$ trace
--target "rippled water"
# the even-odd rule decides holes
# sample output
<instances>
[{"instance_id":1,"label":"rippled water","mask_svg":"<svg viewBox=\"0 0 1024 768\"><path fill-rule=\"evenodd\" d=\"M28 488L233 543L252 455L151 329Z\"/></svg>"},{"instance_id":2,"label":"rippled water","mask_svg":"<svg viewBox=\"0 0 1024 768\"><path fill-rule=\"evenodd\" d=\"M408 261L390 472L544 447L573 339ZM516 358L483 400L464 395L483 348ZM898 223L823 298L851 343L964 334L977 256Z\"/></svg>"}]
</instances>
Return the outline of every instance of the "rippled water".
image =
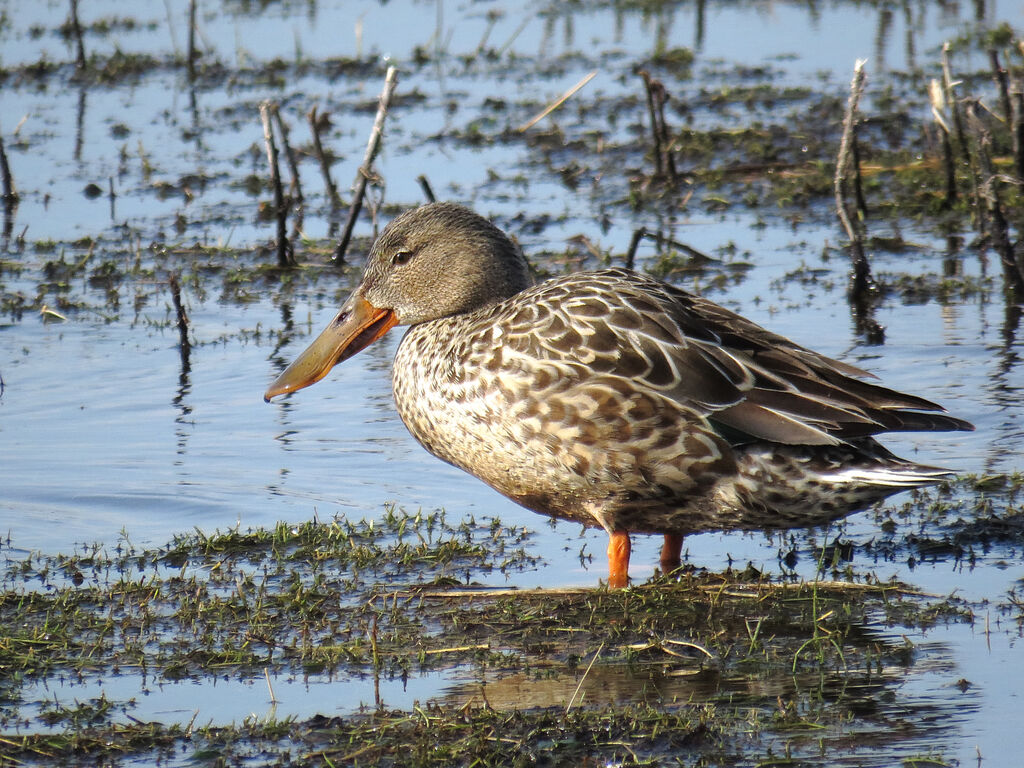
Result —
<instances>
[{"instance_id":1,"label":"rippled water","mask_svg":"<svg viewBox=\"0 0 1024 768\"><path fill-rule=\"evenodd\" d=\"M537 530L535 545L549 566L515 577L515 585L593 585L603 574L604 535L564 524L550 526L462 473L429 457L406 433L391 404L389 364L400 337L397 333L336 369L326 381L283 402L263 404L264 387L327 320L354 277L346 274L332 288L301 289L287 304L302 332L277 349L282 306L272 289L243 302L219 295L222 280L184 290L196 344L184 368L167 293L140 282L120 286L120 309L104 310L107 289L76 276L69 291L91 305L64 321L34 312L0 318L0 528L15 553L66 551L83 542L162 544L176 533L334 516L374 516L388 501L461 515L487 513ZM557 249L579 232L621 254L635 225L658 225L639 213L602 232L603 202L591 187L568 191L555 169L537 169L529 145L516 140L476 146L445 140L446 132L491 117L485 99L507 99L511 127L596 68L588 94L612 99L640 93L629 69L659 46L696 48L698 72L717 83L755 68L775 85L798 84L844 92L854 58L868 57L873 77L934 62L938 44L974 25L1024 21L1015 7L974 20L973 8L910 2L905 13L836 4L810 12L805 3L710 4L701 21L690 5L648 14L602 5L574 12L536 2L522 10L491 3L436 4L406 2L272 4L260 10L229 3L202 11L201 38L215 56L241 69L274 59L314 61L371 52L403 65L419 46L448 52L439 67L403 74L398 93L419 98L394 110L379 167L390 203L413 204L423 199L415 176L425 173L441 196L462 201L508 225L530 249ZM279 99L296 135L306 136L303 113L314 100L334 110L335 179L344 190L361 158L380 81L380 70L335 75L310 67L280 80L251 76L188 81L181 69L161 68L112 84L7 79L0 91L0 126L23 197L4 243L10 263L0 276L4 293L36 297L45 261L83 259L89 247L71 241L96 237L95 264L112 243L137 243L146 265L163 259L150 242L225 244L254 250L272 236L242 178L265 173L256 103L265 96ZM978 426L975 433L900 436L886 441L899 454L965 472L990 473L1022 470L1021 342L1007 331L1007 313L997 291L946 304L885 302L877 318L888 328L884 346L863 346L857 339L843 295L845 264L822 260L824 244L840 239L832 221L764 222L756 211L717 214L694 205L683 213L674 236L710 254L731 241L752 265L743 279L708 288L709 295L796 341L870 369L888 385L934 399ZM943 668L920 670L903 685L908 695L943 697L960 676L975 682L972 698L943 748L966 764L976 753L1005 755L1019 708L1018 636L1003 634L984 644L974 630L960 626L927 632L921 641L942 647ZM878 577L898 576L942 595L956 589L975 601L1000 595L1022 574L1019 553L997 550L972 571L944 561L907 570L901 563L880 563ZM2 66L69 59L69 47L51 29L64 4L2 1ZM135 27L85 38L89 50L170 54L184 47L183 3L133 4ZM775 567L778 547L760 535L708 534L687 540L688 557L697 565L721 570L728 557ZM348 709L373 698L364 681L352 682L338 705L335 684L278 683L278 693L295 714ZM915 253L878 257L876 272L938 272L945 245L922 233L903 233L924 246ZM308 194L305 234L322 239L338 222L325 207L312 161L303 166ZM193 683L142 684L153 717L192 707ZM250 683L234 682L203 688L205 714L231 720ZM439 680L427 677L382 693L394 706L438 692ZM653 572L659 541L637 540L631 573L641 580ZM123 3L82 3L83 21L125 16ZM507 58L461 65L456 57L471 56L486 36ZM571 103L553 118L571 136L587 126ZM871 538L870 515L852 517L846 535ZM956 257L965 273L981 277L985 268L967 249ZM86 183L106 188L112 179L117 200L84 197ZM539 231L519 223L546 214L555 219ZM638 101L616 131L644 118ZM130 695L141 683L129 676L121 687ZM656 256L644 245L641 267Z\"/></svg>"}]
</instances>

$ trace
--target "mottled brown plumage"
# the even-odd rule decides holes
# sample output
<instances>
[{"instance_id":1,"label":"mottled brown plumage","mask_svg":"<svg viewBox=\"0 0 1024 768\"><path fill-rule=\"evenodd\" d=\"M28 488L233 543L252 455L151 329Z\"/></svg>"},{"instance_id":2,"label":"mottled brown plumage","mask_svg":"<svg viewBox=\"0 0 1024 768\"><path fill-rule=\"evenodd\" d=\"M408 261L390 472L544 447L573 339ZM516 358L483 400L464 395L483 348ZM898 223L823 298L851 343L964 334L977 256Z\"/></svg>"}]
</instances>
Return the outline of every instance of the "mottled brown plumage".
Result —
<instances>
[{"instance_id":1,"label":"mottled brown plumage","mask_svg":"<svg viewBox=\"0 0 1024 768\"><path fill-rule=\"evenodd\" d=\"M973 429L932 402L863 381L867 372L803 348L701 297L625 269L573 274L532 285L525 261L509 239L489 222L458 205L431 204L397 217L373 245L362 283L328 329L268 390L267 398L308 385L397 324L412 325L399 347L393 370L394 400L408 429L431 453L477 476L504 495L537 512L605 528L610 533L610 584L625 585L630 532L665 533L662 567L678 566L682 535L709 530L802 527L825 523L903 489L939 482L947 472L897 459L872 438L889 430L932 431Z\"/></svg>"}]
</instances>

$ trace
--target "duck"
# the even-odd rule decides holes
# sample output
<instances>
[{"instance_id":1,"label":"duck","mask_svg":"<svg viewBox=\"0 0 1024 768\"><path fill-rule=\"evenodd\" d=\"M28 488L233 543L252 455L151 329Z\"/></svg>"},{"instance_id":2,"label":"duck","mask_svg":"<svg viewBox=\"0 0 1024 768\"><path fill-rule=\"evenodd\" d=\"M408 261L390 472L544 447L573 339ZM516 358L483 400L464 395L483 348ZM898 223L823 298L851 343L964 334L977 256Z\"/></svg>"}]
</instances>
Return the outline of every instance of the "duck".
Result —
<instances>
[{"instance_id":1,"label":"duck","mask_svg":"<svg viewBox=\"0 0 1024 768\"><path fill-rule=\"evenodd\" d=\"M613 268L567 274L535 283L522 251L498 226L462 205L436 201L394 217L371 246L361 281L330 323L265 391L265 401L306 388L397 326L408 326L391 367L394 401L400 417L415 439L434 456L471 474L515 502L535 512L608 532L608 588L627 587L632 534L663 535L659 566L666 575L680 568L683 537L709 531L808 528L825 525L903 490L941 483L953 473L898 458L875 439L885 432L973 431L973 426L926 399L884 388L867 371L805 348L699 295L629 269Z\"/></svg>"}]
</instances>

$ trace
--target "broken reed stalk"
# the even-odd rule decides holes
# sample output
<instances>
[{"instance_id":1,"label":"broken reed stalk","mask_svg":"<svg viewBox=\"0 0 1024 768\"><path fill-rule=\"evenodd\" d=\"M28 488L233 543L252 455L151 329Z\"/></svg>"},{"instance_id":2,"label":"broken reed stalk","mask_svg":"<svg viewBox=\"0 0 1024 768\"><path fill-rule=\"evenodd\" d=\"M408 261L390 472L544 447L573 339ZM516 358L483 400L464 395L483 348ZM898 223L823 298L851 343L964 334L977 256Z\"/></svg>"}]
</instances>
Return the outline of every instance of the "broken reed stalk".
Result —
<instances>
[{"instance_id":1,"label":"broken reed stalk","mask_svg":"<svg viewBox=\"0 0 1024 768\"><path fill-rule=\"evenodd\" d=\"M181 289L179 280L177 274L171 274L168 279L171 292L172 301L176 316L176 322L179 334L179 341L180 349L183 359L187 359L190 349L190 342L188 337L189 325L189 320L181 300Z\"/></svg>"},{"instance_id":2,"label":"broken reed stalk","mask_svg":"<svg viewBox=\"0 0 1024 768\"><path fill-rule=\"evenodd\" d=\"M863 301L874 287L869 265L864 249L864 239L863 224L860 218L851 219L849 205L847 201L847 182L853 169L853 160L854 124L856 120L857 107L865 86L864 60L857 60L843 124L843 131L837 161L834 182L835 203L839 219L849 239L853 269L850 291L852 297L858 301Z\"/></svg>"},{"instance_id":3,"label":"broken reed stalk","mask_svg":"<svg viewBox=\"0 0 1024 768\"><path fill-rule=\"evenodd\" d=\"M630 243L626 256L625 263L626 268L631 270L634 269L636 252L641 241L648 233L646 229L642 227L634 231Z\"/></svg>"},{"instance_id":4,"label":"broken reed stalk","mask_svg":"<svg viewBox=\"0 0 1024 768\"><path fill-rule=\"evenodd\" d=\"M655 148L655 157L656 175L660 178L667 178L674 184L677 180L678 176L673 155L671 150L672 144L664 114L664 108L670 98L662 82L654 78L645 70L639 70L639 74L644 80Z\"/></svg>"},{"instance_id":5,"label":"broken reed stalk","mask_svg":"<svg viewBox=\"0 0 1024 768\"><path fill-rule=\"evenodd\" d=\"M372 165L380 146L386 117L397 82L397 69L393 66L388 66L383 89L380 95L377 112L362 164L358 170L354 186L354 195L341 239L331 258L339 265L344 263L344 257L365 195L367 183L372 171Z\"/></svg>"},{"instance_id":6,"label":"broken reed stalk","mask_svg":"<svg viewBox=\"0 0 1024 768\"><path fill-rule=\"evenodd\" d=\"M550 104L543 110L525 123L519 126L516 130L521 133L524 132L557 109L582 88L597 75L598 71L594 70L589 73L585 76L575 85Z\"/></svg>"},{"instance_id":7,"label":"broken reed stalk","mask_svg":"<svg viewBox=\"0 0 1024 768\"><path fill-rule=\"evenodd\" d=\"M1018 81L1012 93L1013 107L1013 121L1012 125L1014 164L1015 172L1018 180L1024 182L1024 93Z\"/></svg>"},{"instance_id":8,"label":"broken reed stalk","mask_svg":"<svg viewBox=\"0 0 1024 768\"><path fill-rule=\"evenodd\" d=\"M652 129L652 136L654 143L655 172L658 177L664 177L665 173L664 160L661 144L661 134L658 123L658 111L656 106L653 83L654 82L647 70L640 70L640 74L644 81L647 99L647 103Z\"/></svg>"},{"instance_id":9,"label":"broken reed stalk","mask_svg":"<svg viewBox=\"0 0 1024 768\"><path fill-rule=\"evenodd\" d=\"M2 194L5 207L9 207L18 202L19 198L10 168L2 136L0 136L0 183L2 183Z\"/></svg>"},{"instance_id":10,"label":"broken reed stalk","mask_svg":"<svg viewBox=\"0 0 1024 768\"><path fill-rule=\"evenodd\" d=\"M1009 226L1002 208L998 187L1000 180L994 169L991 158L992 136L979 114L979 106L977 101L970 101L966 107L968 125L976 140L976 151L980 175L977 197L985 202L985 210L988 215L989 236L992 247L1000 258L1007 287L1013 294L1016 301L1024 300L1024 262L1017 255L1009 235Z\"/></svg>"},{"instance_id":11,"label":"broken reed stalk","mask_svg":"<svg viewBox=\"0 0 1024 768\"><path fill-rule=\"evenodd\" d=\"M284 197L279 168L279 155L277 147L274 141L271 120L272 105L268 102L261 102L260 107L260 113L269 165L274 196L274 213L277 226L276 237L276 247L278 266L282 268L293 267L295 264L292 246L287 236L287 223L288 205Z\"/></svg>"},{"instance_id":12,"label":"broken reed stalk","mask_svg":"<svg viewBox=\"0 0 1024 768\"><path fill-rule=\"evenodd\" d=\"M196 46L196 26L197 4L196 0L189 0L188 18L189 18L187 61L187 69L189 80L193 80L195 76L195 64L198 57Z\"/></svg>"},{"instance_id":13,"label":"broken reed stalk","mask_svg":"<svg viewBox=\"0 0 1024 768\"><path fill-rule=\"evenodd\" d=\"M884 328L873 318L871 298L876 289L864 246L865 236L863 218L857 206L849 204L847 186L852 172L855 184L859 173L854 148L856 140L855 128L858 105L866 83L865 60L857 60L843 123L843 131L837 159L834 183L835 204L838 217L849 239L852 270L848 294L858 331L863 334L869 343L879 344L884 342ZM855 215L851 219L851 209Z\"/></svg>"},{"instance_id":14,"label":"broken reed stalk","mask_svg":"<svg viewBox=\"0 0 1024 768\"><path fill-rule=\"evenodd\" d=\"M297 157L289 142L289 129L282 119L280 113L279 104L271 103L271 116L280 136L291 176L291 183L290 190L294 200L300 204L304 202L298 165Z\"/></svg>"},{"instance_id":15,"label":"broken reed stalk","mask_svg":"<svg viewBox=\"0 0 1024 768\"><path fill-rule=\"evenodd\" d=\"M72 32L76 42L76 70L83 71L86 67L86 57L83 38L83 32L78 15L78 0L70 0L70 19L72 28Z\"/></svg>"},{"instance_id":16,"label":"broken reed stalk","mask_svg":"<svg viewBox=\"0 0 1024 768\"><path fill-rule=\"evenodd\" d=\"M342 204L336 185L331 176L329 161L324 152L320 135L321 130L325 130L330 127L329 113L318 113L317 107L313 105L307 116L311 131L315 153L320 167L327 194L334 209L340 208Z\"/></svg>"},{"instance_id":17,"label":"broken reed stalk","mask_svg":"<svg viewBox=\"0 0 1024 768\"><path fill-rule=\"evenodd\" d=\"M955 96L953 88L956 84L952 79L949 58L950 46L948 42L943 44L942 53L943 87L945 99L950 108L953 125L953 130L964 162L970 165L970 159L968 147L965 135L964 123L961 106Z\"/></svg>"},{"instance_id":18,"label":"broken reed stalk","mask_svg":"<svg viewBox=\"0 0 1024 768\"><path fill-rule=\"evenodd\" d=\"M999 99L1002 113L1008 127L1012 125L1013 116L1009 92L1009 82L1007 70L1001 66L997 49L989 49L988 53L993 72L993 79L996 85L999 95Z\"/></svg>"},{"instance_id":19,"label":"broken reed stalk","mask_svg":"<svg viewBox=\"0 0 1024 768\"><path fill-rule=\"evenodd\" d=\"M947 209L951 208L957 197L957 192L955 180L955 169L952 145L950 138L950 128L945 118L946 106L945 91L936 79L931 79L929 89L929 96L933 117L938 127L942 149L942 159L946 182L946 189L943 207Z\"/></svg>"},{"instance_id":20,"label":"broken reed stalk","mask_svg":"<svg viewBox=\"0 0 1024 768\"><path fill-rule=\"evenodd\" d=\"M695 265L700 265L719 262L716 259L689 245L665 236L660 233L650 231L643 227L634 231L626 256L626 266L629 270L634 268L636 252L641 241L646 238L655 240L659 248L667 244L681 251L689 256Z\"/></svg>"},{"instance_id":21,"label":"broken reed stalk","mask_svg":"<svg viewBox=\"0 0 1024 768\"><path fill-rule=\"evenodd\" d=\"M859 148L857 122L854 120L853 133L851 138L852 158L854 177L854 196L857 210L861 221L866 221L868 216L867 204L863 193L863 189L861 169L861 162Z\"/></svg>"},{"instance_id":22,"label":"broken reed stalk","mask_svg":"<svg viewBox=\"0 0 1024 768\"><path fill-rule=\"evenodd\" d=\"M437 201L429 181L425 175L421 174L417 178L417 180L420 185L425 197L430 204Z\"/></svg>"}]
</instances>

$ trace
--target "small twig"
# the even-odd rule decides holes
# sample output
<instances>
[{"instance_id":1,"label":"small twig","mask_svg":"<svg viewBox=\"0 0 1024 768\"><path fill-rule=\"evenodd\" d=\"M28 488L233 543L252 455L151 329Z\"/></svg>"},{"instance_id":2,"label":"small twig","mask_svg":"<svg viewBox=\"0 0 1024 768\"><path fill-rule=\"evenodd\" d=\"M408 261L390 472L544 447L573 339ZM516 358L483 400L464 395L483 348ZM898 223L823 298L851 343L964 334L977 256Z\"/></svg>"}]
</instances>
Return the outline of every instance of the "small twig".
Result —
<instances>
[{"instance_id":1,"label":"small twig","mask_svg":"<svg viewBox=\"0 0 1024 768\"><path fill-rule=\"evenodd\" d=\"M429 182L425 175L421 174L417 178L417 180L420 185L426 199L431 203L436 202L436 198Z\"/></svg>"},{"instance_id":2,"label":"small twig","mask_svg":"<svg viewBox=\"0 0 1024 768\"><path fill-rule=\"evenodd\" d=\"M946 106L945 91L936 79L931 79L929 89L929 96L933 117L938 127L942 148L942 158L946 181L946 191L943 206L948 209L952 206L957 197L955 178L955 169L949 123L945 120Z\"/></svg>"},{"instance_id":3,"label":"small twig","mask_svg":"<svg viewBox=\"0 0 1024 768\"><path fill-rule=\"evenodd\" d=\"M289 137L289 129L281 117L278 103L270 104L271 115L280 135L291 176L291 192L294 200L301 205L304 201L301 185L297 157L290 144Z\"/></svg>"},{"instance_id":4,"label":"small twig","mask_svg":"<svg viewBox=\"0 0 1024 768\"><path fill-rule=\"evenodd\" d=\"M1024 263L1018 258L1009 236L1009 226L1002 208L998 188L999 178L995 172L991 159L992 136L978 114L979 106L975 100L967 104L967 119L970 129L976 138L977 146L976 153L979 165L980 179L978 198L984 200L989 222L989 235L992 247L998 255L1002 264L1007 287L1013 292L1017 301L1024 297Z\"/></svg>"},{"instance_id":5,"label":"small twig","mask_svg":"<svg viewBox=\"0 0 1024 768\"><path fill-rule=\"evenodd\" d=\"M639 70L638 74L643 78L645 85L648 109L651 121L652 134L655 146L656 177L661 178L668 178L672 183L676 182L678 176L672 151L672 144L664 112L669 96L662 82L654 78L645 70Z\"/></svg>"},{"instance_id":6,"label":"small twig","mask_svg":"<svg viewBox=\"0 0 1024 768\"><path fill-rule=\"evenodd\" d=\"M1005 68L1001 66L997 49L989 49L988 53L993 72L993 79L996 85L999 95L1001 110L1005 121L1008 127L1012 124L1012 110L1009 92L1009 85L1008 74Z\"/></svg>"},{"instance_id":7,"label":"small twig","mask_svg":"<svg viewBox=\"0 0 1024 768\"><path fill-rule=\"evenodd\" d=\"M274 212L277 225L276 240L277 259L279 267L285 268L295 265L291 244L287 236L287 220L288 206L284 198L279 168L279 155L277 147L274 141L271 123L271 104L263 101L260 105L260 113L269 165L274 196Z\"/></svg>"},{"instance_id":8,"label":"small twig","mask_svg":"<svg viewBox=\"0 0 1024 768\"><path fill-rule=\"evenodd\" d=\"M884 339L884 328L873 319L870 299L876 288L864 247L864 225L860 214L851 220L846 185L852 171L856 176L857 170L850 167L854 164L855 127L858 104L864 90L866 79L863 60L857 60L843 123L843 131L836 166L834 185L835 202L837 214L850 242L850 253L853 268L848 293L859 331L864 334L870 343L881 343Z\"/></svg>"},{"instance_id":9,"label":"small twig","mask_svg":"<svg viewBox=\"0 0 1024 768\"><path fill-rule=\"evenodd\" d=\"M269 673L269 668L264 667L265 679L268 689L270 697L270 703L275 704L279 703L272 685Z\"/></svg>"},{"instance_id":10,"label":"small twig","mask_svg":"<svg viewBox=\"0 0 1024 768\"><path fill-rule=\"evenodd\" d=\"M566 709L566 714L568 714L572 707L585 681L591 670L601 653L604 647L604 643L603 641L595 653L568 703Z\"/></svg>"},{"instance_id":11,"label":"small twig","mask_svg":"<svg viewBox=\"0 0 1024 768\"><path fill-rule=\"evenodd\" d=\"M1013 147L1015 170L1018 181L1024 182L1024 90L1018 80L1012 93L1012 98L1014 107L1012 127L1013 139Z\"/></svg>"},{"instance_id":12,"label":"small twig","mask_svg":"<svg viewBox=\"0 0 1024 768\"><path fill-rule=\"evenodd\" d=\"M281 139L289 169L291 178L290 190L291 196L288 206L294 208L295 216L292 240L297 239L302 228L304 209L304 201L297 157L289 142L289 129L281 117L278 103L272 103L271 108L271 115Z\"/></svg>"},{"instance_id":13,"label":"small twig","mask_svg":"<svg viewBox=\"0 0 1024 768\"><path fill-rule=\"evenodd\" d=\"M846 184L851 168L853 157L852 146L854 139L854 125L856 121L857 107L865 85L864 60L857 60L843 123L843 131L836 166L834 182L834 194L837 214L850 242L854 270L852 291L857 295L863 295L870 290L872 282L869 265L864 253L862 225L859 219L851 221L847 199Z\"/></svg>"},{"instance_id":14,"label":"small twig","mask_svg":"<svg viewBox=\"0 0 1024 768\"><path fill-rule=\"evenodd\" d=\"M656 173L657 177L663 177L665 173L664 160L661 143L661 132L659 128L659 123L654 84L655 82L647 71L641 69L639 73L645 82L645 88L654 144L654 154Z\"/></svg>"},{"instance_id":15,"label":"small twig","mask_svg":"<svg viewBox=\"0 0 1024 768\"><path fill-rule=\"evenodd\" d=\"M10 168L2 136L0 136L0 180L2 180L2 196L6 209L18 202L19 198Z\"/></svg>"},{"instance_id":16,"label":"small twig","mask_svg":"<svg viewBox=\"0 0 1024 768\"><path fill-rule=\"evenodd\" d=\"M189 16L187 63L187 69L189 80L195 79L195 65L198 55L196 48L196 30L197 4L196 0L189 0L188 16Z\"/></svg>"},{"instance_id":17,"label":"small twig","mask_svg":"<svg viewBox=\"0 0 1024 768\"><path fill-rule=\"evenodd\" d=\"M962 111L953 89L959 83L952 80L951 69L949 58L950 46L948 42L943 44L942 55L943 87L946 101L949 106L953 120L953 130L964 162L970 164L970 158L965 133Z\"/></svg>"},{"instance_id":18,"label":"small twig","mask_svg":"<svg viewBox=\"0 0 1024 768\"><path fill-rule=\"evenodd\" d=\"M83 38L83 32L78 15L78 0L70 0L70 18L73 35L76 41L76 69L82 72L86 67L86 57Z\"/></svg>"},{"instance_id":19,"label":"small twig","mask_svg":"<svg viewBox=\"0 0 1024 768\"><path fill-rule=\"evenodd\" d=\"M857 121L854 121L853 132L851 139L852 158L854 177L854 196L859 219L862 222L867 220L868 216L867 204L863 193L863 189L861 169L861 162L859 149Z\"/></svg>"},{"instance_id":20,"label":"small twig","mask_svg":"<svg viewBox=\"0 0 1024 768\"><path fill-rule=\"evenodd\" d=\"M647 230L642 227L633 232L629 247L627 251L625 262L627 269L634 270L636 252L640 242L647 234Z\"/></svg>"},{"instance_id":21,"label":"small twig","mask_svg":"<svg viewBox=\"0 0 1024 768\"><path fill-rule=\"evenodd\" d=\"M329 115L325 113L319 113L315 105L310 110L307 116L311 131L315 153L320 166L327 194L331 202L332 208L340 208L342 203L335 184L331 176L329 161L323 149L320 132L330 127Z\"/></svg>"},{"instance_id":22,"label":"small twig","mask_svg":"<svg viewBox=\"0 0 1024 768\"><path fill-rule=\"evenodd\" d=\"M429 649L423 650L423 655L435 655L451 653L456 653L479 650L490 650L492 646L488 643L474 644L435 649Z\"/></svg>"},{"instance_id":23,"label":"small twig","mask_svg":"<svg viewBox=\"0 0 1024 768\"><path fill-rule=\"evenodd\" d=\"M397 82L397 69L393 66L389 66L386 73L385 83L379 99L377 112L362 164L357 173L354 185L354 195L349 214L341 239L332 256L332 260L339 264L344 263L344 257L361 207L367 184L372 172L372 164L379 150L387 113Z\"/></svg>"},{"instance_id":24,"label":"small twig","mask_svg":"<svg viewBox=\"0 0 1024 768\"><path fill-rule=\"evenodd\" d=\"M629 270L634 268L635 260L635 255L641 240L646 238L655 240L659 248L665 245L669 245L681 251L691 257L695 263L700 264L718 263L718 260L691 246L658 233L651 232L642 227L634 231L626 257L626 266Z\"/></svg>"},{"instance_id":25,"label":"small twig","mask_svg":"<svg viewBox=\"0 0 1024 768\"><path fill-rule=\"evenodd\" d=\"M179 280L177 274L171 274L168 279L169 286L171 291L172 302L175 310L179 335L179 347L183 359L187 358L190 351L190 342L188 337L189 327L189 320L181 300L181 289Z\"/></svg>"},{"instance_id":26,"label":"small twig","mask_svg":"<svg viewBox=\"0 0 1024 768\"><path fill-rule=\"evenodd\" d=\"M550 104L543 110L525 123L518 127L517 131L521 133L524 132L557 109L595 77L599 72L595 70L589 73L585 76L575 85Z\"/></svg>"}]
</instances>

